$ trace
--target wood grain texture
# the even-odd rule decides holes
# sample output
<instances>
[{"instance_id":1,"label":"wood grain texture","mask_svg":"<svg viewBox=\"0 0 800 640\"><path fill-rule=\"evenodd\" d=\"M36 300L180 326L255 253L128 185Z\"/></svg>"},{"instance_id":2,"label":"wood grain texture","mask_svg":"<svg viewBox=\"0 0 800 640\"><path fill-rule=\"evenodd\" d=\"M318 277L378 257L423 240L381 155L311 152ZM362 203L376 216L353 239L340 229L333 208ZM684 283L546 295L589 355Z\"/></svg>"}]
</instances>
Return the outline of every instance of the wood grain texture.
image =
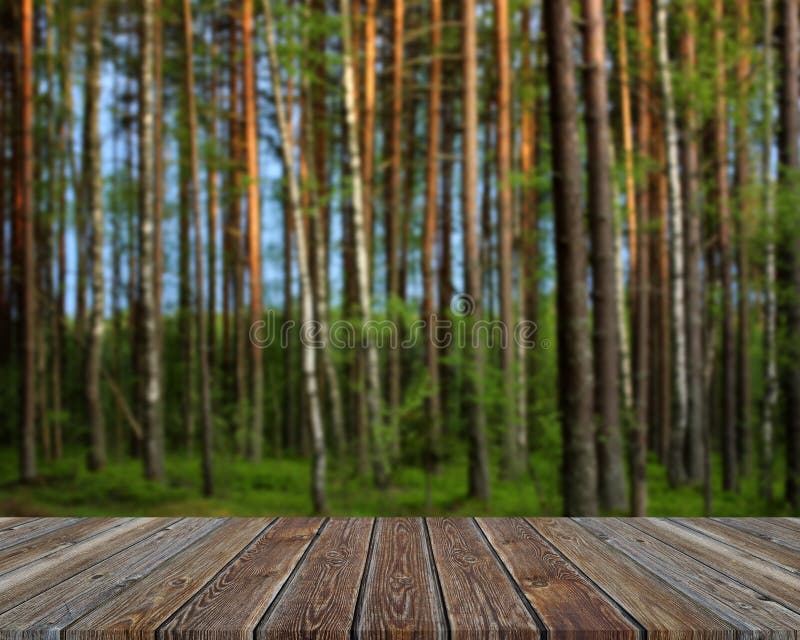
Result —
<instances>
[{"instance_id":1,"label":"wood grain texture","mask_svg":"<svg viewBox=\"0 0 800 640\"><path fill-rule=\"evenodd\" d=\"M515 586L511 581L472 519L429 518L428 524L431 546L442 589L451 635L457 637L497 637L540 638L540 631L535 619Z\"/></svg>"},{"instance_id":2,"label":"wood grain texture","mask_svg":"<svg viewBox=\"0 0 800 640\"><path fill-rule=\"evenodd\" d=\"M568 519L555 519L537 518L529 520L533 527L628 613L646 630L648 639L670 640L731 639L737 637L734 627L702 605L693 601L672 587L661 577L637 563L625 554L599 539L576 522Z\"/></svg>"},{"instance_id":3,"label":"wood grain texture","mask_svg":"<svg viewBox=\"0 0 800 640\"><path fill-rule=\"evenodd\" d=\"M25 565L36 560L40 560L57 552L91 538L105 531L131 521L131 518L88 518L55 530L49 533L20 544L14 545L0 552L0 575Z\"/></svg>"},{"instance_id":4,"label":"wood grain texture","mask_svg":"<svg viewBox=\"0 0 800 640\"><path fill-rule=\"evenodd\" d=\"M278 601L256 630L256 640L271 638L322 638L346 640L350 637L356 604L365 567L374 520L366 518L334 518L329 521L308 553L296 574L280 596Z\"/></svg>"},{"instance_id":5,"label":"wood grain texture","mask_svg":"<svg viewBox=\"0 0 800 640\"><path fill-rule=\"evenodd\" d=\"M800 576L731 546L723 544L709 537L674 522L662 519L630 519L633 525L687 554L713 567L722 573L754 588L791 609L800 612Z\"/></svg>"},{"instance_id":6,"label":"wood grain texture","mask_svg":"<svg viewBox=\"0 0 800 640\"><path fill-rule=\"evenodd\" d=\"M27 522L37 519L32 517L15 517L5 516L0 518L0 531L12 528L21 524Z\"/></svg>"},{"instance_id":7,"label":"wood grain texture","mask_svg":"<svg viewBox=\"0 0 800 640\"><path fill-rule=\"evenodd\" d=\"M721 522L730 527L743 531L759 538L791 549L796 552L800 552L800 531L795 536L783 526L777 523L775 518L767 518L763 519L755 518L737 518L722 517L713 519L716 521Z\"/></svg>"},{"instance_id":8,"label":"wood grain texture","mask_svg":"<svg viewBox=\"0 0 800 640\"><path fill-rule=\"evenodd\" d=\"M619 607L578 571L522 518L477 518L478 523L497 553L547 629L548 637L557 640L568 639L605 640L638 638L640 634L638 627L628 619Z\"/></svg>"},{"instance_id":9,"label":"wood grain texture","mask_svg":"<svg viewBox=\"0 0 800 640\"><path fill-rule=\"evenodd\" d=\"M194 544L169 559L151 573L114 598L102 604L66 629L62 636L63 640L152 640L161 625L232 560L270 523L270 519L237 519L227 521Z\"/></svg>"},{"instance_id":10,"label":"wood grain texture","mask_svg":"<svg viewBox=\"0 0 800 640\"><path fill-rule=\"evenodd\" d=\"M800 535L800 518L786 517L781 517L779 518L775 518L769 519L782 526L787 528L796 533Z\"/></svg>"},{"instance_id":11,"label":"wood grain texture","mask_svg":"<svg viewBox=\"0 0 800 640\"><path fill-rule=\"evenodd\" d=\"M0 531L0 550L13 546L18 545L79 521L79 518L62 518L49 517L45 518L38 518L21 522Z\"/></svg>"},{"instance_id":12,"label":"wood grain texture","mask_svg":"<svg viewBox=\"0 0 800 640\"><path fill-rule=\"evenodd\" d=\"M380 638L444 638L448 629L428 546L424 523L421 518L381 518L375 525L371 555L364 581L361 600L357 616L356 630L359 637Z\"/></svg>"},{"instance_id":13,"label":"wood grain texture","mask_svg":"<svg viewBox=\"0 0 800 640\"><path fill-rule=\"evenodd\" d=\"M757 638L771 638L792 640L800 626L800 616L749 587L728 579L725 575L620 520L606 519L587 519L579 518L579 522L602 540L622 551L650 570L666 579L676 588L695 601L699 602L737 628L740 637Z\"/></svg>"},{"instance_id":14,"label":"wood grain texture","mask_svg":"<svg viewBox=\"0 0 800 640\"><path fill-rule=\"evenodd\" d=\"M116 597L145 577L162 563L203 536L220 526L222 521L217 519L187 518L169 525L126 549L111 556L0 615L0 640L56 640L64 628L110 599Z\"/></svg>"},{"instance_id":15,"label":"wood grain texture","mask_svg":"<svg viewBox=\"0 0 800 640\"><path fill-rule=\"evenodd\" d=\"M58 582L66 579L146 538L156 532L176 522L178 519L150 518L135 519L83 541L55 552L35 563L26 565L0 576L0 613L44 591Z\"/></svg>"},{"instance_id":16,"label":"wood grain texture","mask_svg":"<svg viewBox=\"0 0 800 640\"><path fill-rule=\"evenodd\" d=\"M796 572L800 570L800 553L783 546L713 520L697 518L673 518L672 520L721 542L735 547L768 562L774 563L790 571Z\"/></svg>"},{"instance_id":17,"label":"wood grain texture","mask_svg":"<svg viewBox=\"0 0 800 640\"><path fill-rule=\"evenodd\" d=\"M254 630L274 598L288 578L324 522L321 518L292 518L279 520L257 538L227 567L185 604L158 632L157 638L174 640L190 638L201 640L247 640L252 638Z\"/></svg>"}]
</instances>

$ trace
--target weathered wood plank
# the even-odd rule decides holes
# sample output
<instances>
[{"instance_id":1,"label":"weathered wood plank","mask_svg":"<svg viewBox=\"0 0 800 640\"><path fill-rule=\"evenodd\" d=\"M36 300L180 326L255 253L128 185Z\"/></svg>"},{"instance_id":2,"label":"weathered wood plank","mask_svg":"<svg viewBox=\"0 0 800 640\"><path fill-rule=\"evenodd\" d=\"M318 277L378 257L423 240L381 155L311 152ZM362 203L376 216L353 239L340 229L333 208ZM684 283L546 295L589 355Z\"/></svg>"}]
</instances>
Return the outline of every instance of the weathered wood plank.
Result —
<instances>
[{"instance_id":1,"label":"weathered wood plank","mask_svg":"<svg viewBox=\"0 0 800 640\"><path fill-rule=\"evenodd\" d=\"M773 518L769 519L782 526L800 535L800 518L788 517L781 517L779 518Z\"/></svg>"},{"instance_id":2,"label":"weathered wood plank","mask_svg":"<svg viewBox=\"0 0 800 640\"><path fill-rule=\"evenodd\" d=\"M522 518L477 518L479 525L516 582L546 627L549 638L560 639L580 637L590 640L634 639L640 636L639 628L620 610L618 606L581 574L549 543L542 537Z\"/></svg>"},{"instance_id":3,"label":"weathered wood plank","mask_svg":"<svg viewBox=\"0 0 800 640\"><path fill-rule=\"evenodd\" d=\"M79 518L66 518L46 517L25 521L0 531L0 550L13 546L18 545L58 529L62 528L79 521Z\"/></svg>"},{"instance_id":4,"label":"weathered wood plank","mask_svg":"<svg viewBox=\"0 0 800 640\"><path fill-rule=\"evenodd\" d=\"M157 629L173 614L232 560L270 523L271 519L239 518L229 520L189 547L174 556L131 587L92 611L67 628L63 635L64 640L154 640Z\"/></svg>"},{"instance_id":5,"label":"weathered wood plank","mask_svg":"<svg viewBox=\"0 0 800 640\"><path fill-rule=\"evenodd\" d=\"M56 583L66 579L144 539L161 529L175 523L178 519L150 518L142 518L132 520L92 538L62 549L34 563L26 565L0 576L0 613L41 593Z\"/></svg>"},{"instance_id":6,"label":"weathered wood plank","mask_svg":"<svg viewBox=\"0 0 800 640\"><path fill-rule=\"evenodd\" d=\"M257 640L276 638L301 638L320 637L345 640L350 638L356 605L367 556L374 520L366 518L335 518L330 520L306 556L302 564L269 613L255 631Z\"/></svg>"},{"instance_id":7,"label":"weathered wood plank","mask_svg":"<svg viewBox=\"0 0 800 640\"><path fill-rule=\"evenodd\" d=\"M24 543L12 546L0 552L0 574L3 574L37 560L44 558L64 549L131 520L130 518L87 518Z\"/></svg>"},{"instance_id":8,"label":"weathered wood plank","mask_svg":"<svg viewBox=\"0 0 800 640\"><path fill-rule=\"evenodd\" d=\"M275 596L289 577L324 522L321 518L292 518L279 520L257 538L223 571L193 597L164 625L158 631L158 638L174 640L190 638L198 640L251 640L255 628Z\"/></svg>"},{"instance_id":9,"label":"weathered wood plank","mask_svg":"<svg viewBox=\"0 0 800 640\"><path fill-rule=\"evenodd\" d=\"M34 520L39 518L29 517L16 517L6 516L4 517L0 517L0 531L12 528L21 524Z\"/></svg>"},{"instance_id":10,"label":"weathered wood plank","mask_svg":"<svg viewBox=\"0 0 800 640\"><path fill-rule=\"evenodd\" d=\"M451 634L460 637L485 637L489 636L539 638L540 631L536 621L527 605L487 544L476 525L471 519L431 518L427 520L434 560L438 572Z\"/></svg>"},{"instance_id":11,"label":"weathered wood plank","mask_svg":"<svg viewBox=\"0 0 800 640\"><path fill-rule=\"evenodd\" d=\"M671 640L725 639L732 640L737 635L733 626L705 607L682 594L655 573L635 562L632 558L599 539L576 522L568 519L555 519L535 518L529 520L533 527L607 594L612 598L646 630L648 639Z\"/></svg>"},{"instance_id":12,"label":"weathered wood plank","mask_svg":"<svg viewBox=\"0 0 800 640\"><path fill-rule=\"evenodd\" d=\"M713 567L724 574L756 589L795 611L800 613L800 576L764 561L746 552L719 542L705 535L674 522L662 519L631 519L630 522L639 529L646 532L691 556Z\"/></svg>"},{"instance_id":13,"label":"weathered wood plank","mask_svg":"<svg viewBox=\"0 0 800 640\"><path fill-rule=\"evenodd\" d=\"M800 552L800 532L794 534L785 527L777 523L775 518L741 518L719 517L714 520L762 539L791 549L796 552Z\"/></svg>"},{"instance_id":14,"label":"weathered wood plank","mask_svg":"<svg viewBox=\"0 0 800 640\"><path fill-rule=\"evenodd\" d=\"M363 584L362 597L357 616L356 629L358 637L381 638L437 638L446 636L447 625L428 545L423 520L418 518L381 518L376 522L370 559Z\"/></svg>"},{"instance_id":15,"label":"weathered wood plank","mask_svg":"<svg viewBox=\"0 0 800 640\"><path fill-rule=\"evenodd\" d=\"M721 542L735 547L761 559L778 565L790 571L800 571L800 554L784 546L776 544L719 522L713 520L698 518L672 518L672 520Z\"/></svg>"},{"instance_id":16,"label":"weathered wood plank","mask_svg":"<svg viewBox=\"0 0 800 640\"><path fill-rule=\"evenodd\" d=\"M659 540L634 528L628 523L621 520L607 519L579 518L579 522L602 540L630 556L646 568L668 580L674 587L711 610L736 627L742 637L794 640L796 630L800 630L800 615L763 596L760 592L730 579L718 571L690 557Z\"/></svg>"},{"instance_id":17,"label":"weathered wood plank","mask_svg":"<svg viewBox=\"0 0 800 640\"><path fill-rule=\"evenodd\" d=\"M59 637L61 630L105 602L121 593L146 576L163 562L222 524L220 519L187 518L170 525L136 544L94 565L0 615L0 640L53 640Z\"/></svg>"}]
</instances>

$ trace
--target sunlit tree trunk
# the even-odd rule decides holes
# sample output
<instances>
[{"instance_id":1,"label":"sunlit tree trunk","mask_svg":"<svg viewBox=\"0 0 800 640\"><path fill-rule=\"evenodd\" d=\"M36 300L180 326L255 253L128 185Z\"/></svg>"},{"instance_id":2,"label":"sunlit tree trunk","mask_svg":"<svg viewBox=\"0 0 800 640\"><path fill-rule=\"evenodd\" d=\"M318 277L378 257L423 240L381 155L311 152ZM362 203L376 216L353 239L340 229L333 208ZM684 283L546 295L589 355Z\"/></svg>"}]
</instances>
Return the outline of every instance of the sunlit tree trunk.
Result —
<instances>
[{"instance_id":1,"label":"sunlit tree trunk","mask_svg":"<svg viewBox=\"0 0 800 640\"><path fill-rule=\"evenodd\" d=\"M189 190L189 200L192 213L195 241L194 257L195 261L195 308L197 329L195 333L199 368L200 398L200 415L202 427L202 444L201 448L202 464L203 492L204 496L210 496L214 493L213 462L213 422L210 373L208 354L208 339L207 318L204 300L204 275L201 226L201 216L199 198L199 156L197 144L198 131L195 101L195 89L193 55L193 34L191 5L190 0L183 0L183 14L185 49L185 85L188 128L188 140L190 169Z\"/></svg>"},{"instance_id":2,"label":"sunlit tree trunk","mask_svg":"<svg viewBox=\"0 0 800 640\"><path fill-rule=\"evenodd\" d=\"M105 317L105 287L103 253L104 229L103 192L100 129L100 73L102 42L101 35L104 5L103 0L94 0L90 9L89 20L89 40L86 69L86 88L84 114L87 124L84 130L88 136L84 141L83 168L87 200L91 213L91 272L92 306L88 339L88 349L86 371L86 391L90 433L90 451L88 463L91 470L100 470L106 465L106 447L105 426L100 385Z\"/></svg>"},{"instance_id":3,"label":"sunlit tree trunk","mask_svg":"<svg viewBox=\"0 0 800 640\"><path fill-rule=\"evenodd\" d=\"M217 340L216 320L217 316L217 251L219 235L218 160L218 92L219 74L216 18L213 18L207 45L212 63L209 81L209 123L208 134L212 147L207 156L207 239L208 273L208 303L207 310L209 365L212 371L212 383L216 372L217 354L216 350Z\"/></svg>"},{"instance_id":4,"label":"sunlit tree trunk","mask_svg":"<svg viewBox=\"0 0 800 640\"><path fill-rule=\"evenodd\" d=\"M597 511L597 467L592 410L592 363L586 285L586 251L584 243L580 159L578 131L577 94L575 83L572 32L572 13L569 3L559 0L544 0L544 29L546 36L550 98L557 279L557 322L559 404L561 412L563 449L562 472L564 511L566 515L594 515Z\"/></svg>"},{"instance_id":5,"label":"sunlit tree trunk","mask_svg":"<svg viewBox=\"0 0 800 640\"><path fill-rule=\"evenodd\" d=\"M252 40L252 33L254 26L252 0L243 0L242 9L243 76L244 136L246 151L248 218L247 232L250 293L250 324L260 321L262 316L261 247L258 144L256 113L255 73ZM262 457L264 384L262 352L255 344L251 344L252 369L251 420L248 454L252 461L259 461Z\"/></svg>"},{"instance_id":6,"label":"sunlit tree trunk","mask_svg":"<svg viewBox=\"0 0 800 640\"><path fill-rule=\"evenodd\" d=\"M671 266L673 374L674 404L669 451L669 479L673 486L682 484L686 478L684 459L688 414L688 377L686 357L686 333L684 253L683 239L684 221L682 194L681 190L677 126L667 39L667 0L659 0L657 14L658 55L666 119L667 165L670 201L669 215L670 259Z\"/></svg>"}]
</instances>

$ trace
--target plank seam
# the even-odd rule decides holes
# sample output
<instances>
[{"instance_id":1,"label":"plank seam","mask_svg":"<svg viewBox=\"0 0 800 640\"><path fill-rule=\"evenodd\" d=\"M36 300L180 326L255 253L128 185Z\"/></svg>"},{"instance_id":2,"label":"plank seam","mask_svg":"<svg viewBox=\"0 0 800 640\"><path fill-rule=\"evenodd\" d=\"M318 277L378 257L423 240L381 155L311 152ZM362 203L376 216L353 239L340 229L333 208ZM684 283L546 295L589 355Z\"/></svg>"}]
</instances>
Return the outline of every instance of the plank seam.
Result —
<instances>
[{"instance_id":1,"label":"plank seam","mask_svg":"<svg viewBox=\"0 0 800 640\"><path fill-rule=\"evenodd\" d=\"M168 527L178 523L187 518L178 518L170 522L166 523L160 528L153 531L144 537L133 541L128 545L114 551L108 555L99 558L93 563L74 572L51 584L37 593L29 595L26 600L34 598L83 572L88 570L109 559L127 550L131 547L144 541L159 533ZM17 603L5 609L0 609L0 615L22 604L18 601Z\"/></svg>"},{"instance_id":2,"label":"plank seam","mask_svg":"<svg viewBox=\"0 0 800 640\"><path fill-rule=\"evenodd\" d=\"M423 516L422 522L426 548L428 564L437 589L437 593L439 601L439 608L443 615L445 638L452 638L452 631L443 591L441 580L433 551L427 519Z\"/></svg>"},{"instance_id":3,"label":"plank seam","mask_svg":"<svg viewBox=\"0 0 800 640\"><path fill-rule=\"evenodd\" d=\"M559 548L542 532L537 529L534 524L527 518L522 518L532 530L533 530L582 577L610 602L615 606L618 610L630 623L636 627L640 635L641 640L647 640L648 634L646 627L639 622L631 613L609 593L606 591L589 576ZM596 538L593 533L584 527L580 522L573 518L570 518L590 535ZM636 561L625 554L622 554L634 562Z\"/></svg>"},{"instance_id":4,"label":"plank seam","mask_svg":"<svg viewBox=\"0 0 800 640\"><path fill-rule=\"evenodd\" d=\"M502 560L478 521L473 517L470 519L476 528L486 544L495 560L499 565L526 608L531 615L540 633L540 640L547 640L550 634L545 624L532 604L522 590L520 586L513 577L508 568Z\"/></svg>"},{"instance_id":5,"label":"plank seam","mask_svg":"<svg viewBox=\"0 0 800 640\"><path fill-rule=\"evenodd\" d=\"M253 640L258 640L259 636L259 630L265 623L276 607L281 598L290 585L324 530L330 521L330 517L326 517L321 524L308 544L292 570L286 578L280 588L274 596L261 617L255 625L253 629Z\"/></svg>"},{"instance_id":6,"label":"plank seam","mask_svg":"<svg viewBox=\"0 0 800 640\"><path fill-rule=\"evenodd\" d=\"M356 640L358 636L358 630L362 616L363 602L365 595L365 587L370 567L372 562L378 518L372 518L372 524L366 557L359 585L359 591L357 597L349 636L352 640Z\"/></svg>"},{"instance_id":7,"label":"plank seam","mask_svg":"<svg viewBox=\"0 0 800 640\"><path fill-rule=\"evenodd\" d=\"M269 522L237 553L226 563L205 583L194 592L163 621L156 629L154 633L154 638L158 640L164 637L164 633L163 629L168 623L172 621L179 611L199 593L211 584L224 571L244 553L254 542L277 522L278 518L274 518Z\"/></svg>"},{"instance_id":8,"label":"plank seam","mask_svg":"<svg viewBox=\"0 0 800 640\"><path fill-rule=\"evenodd\" d=\"M733 575L728 571L710 564L699 558L695 557L672 544L667 540L642 529L631 522L631 526L635 527L638 531L655 538L680 553L698 562L728 578L728 579L756 592L766 602L773 602L795 613L800 614L800 606L788 603L786 600L777 598L765 593L758 587L747 583L743 580ZM673 523L686 529L691 532L700 533L688 527L684 527L678 522ZM756 560L760 561L762 560L754 556L752 557ZM719 542L712 538L708 538L714 542Z\"/></svg>"}]
</instances>

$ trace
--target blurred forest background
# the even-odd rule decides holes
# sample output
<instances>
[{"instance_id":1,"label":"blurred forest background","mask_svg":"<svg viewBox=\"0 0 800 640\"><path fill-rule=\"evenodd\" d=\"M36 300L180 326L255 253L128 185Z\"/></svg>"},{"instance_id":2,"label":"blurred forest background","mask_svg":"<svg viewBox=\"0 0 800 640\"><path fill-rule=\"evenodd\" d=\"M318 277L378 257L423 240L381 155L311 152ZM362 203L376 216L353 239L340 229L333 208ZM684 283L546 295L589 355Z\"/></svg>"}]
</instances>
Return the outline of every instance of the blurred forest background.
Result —
<instances>
[{"instance_id":1,"label":"blurred forest background","mask_svg":"<svg viewBox=\"0 0 800 640\"><path fill-rule=\"evenodd\" d=\"M246 514L327 512L370 515L411 513L768 515L800 513L800 174L798 87L798 0L257 0L1 0L0 19L0 511L4 514ZM404 346L380 344L388 327Z\"/></svg>"}]
</instances>

